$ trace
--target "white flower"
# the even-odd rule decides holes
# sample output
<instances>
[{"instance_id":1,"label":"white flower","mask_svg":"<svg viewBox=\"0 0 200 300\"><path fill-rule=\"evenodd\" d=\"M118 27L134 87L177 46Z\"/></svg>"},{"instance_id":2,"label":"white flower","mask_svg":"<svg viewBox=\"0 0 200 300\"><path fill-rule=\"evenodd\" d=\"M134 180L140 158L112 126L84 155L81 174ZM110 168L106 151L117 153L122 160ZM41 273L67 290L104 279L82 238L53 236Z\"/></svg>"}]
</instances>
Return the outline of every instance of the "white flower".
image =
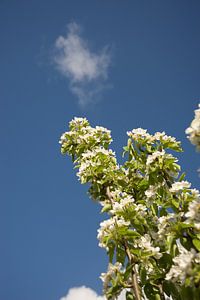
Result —
<instances>
[{"instance_id":1,"label":"white flower","mask_svg":"<svg viewBox=\"0 0 200 300\"><path fill-rule=\"evenodd\" d=\"M95 148L92 150L88 150L82 154L82 159L90 159L94 157L98 154L102 154L107 156L111 156L115 157L115 152L114 152L110 149L108 150L102 147L97 147L99 148Z\"/></svg>"},{"instance_id":2,"label":"white flower","mask_svg":"<svg viewBox=\"0 0 200 300\"><path fill-rule=\"evenodd\" d=\"M194 223L194 227L198 230L200 230L200 196L198 193L196 199L193 200L189 205L188 210L185 215L186 219L187 217L186 223Z\"/></svg>"},{"instance_id":3,"label":"white flower","mask_svg":"<svg viewBox=\"0 0 200 300\"><path fill-rule=\"evenodd\" d=\"M120 202L115 201L112 208L111 213L115 214L116 213L122 211L130 205L134 203L134 198L132 196L125 193L121 193L121 197ZM113 196L113 193L112 194Z\"/></svg>"},{"instance_id":4,"label":"white flower","mask_svg":"<svg viewBox=\"0 0 200 300\"><path fill-rule=\"evenodd\" d=\"M89 124L86 118L78 117L73 117L75 118L71 120L69 124L71 126L76 125L74 126L79 125L87 125L85 124L89 125Z\"/></svg>"},{"instance_id":5,"label":"white flower","mask_svg":"<svg viewBox=\"0 0 200 300\"><path fill-rule=\"evenodd\" d=\"M106 128L105 128L101 126L96 126L95 128L97 132L100 132L105 134L105 133L109 135L111 134L111 131Z\"/></svg>"},{"instance_id":6,"label":"white flower","mask_svg":"<svg viewBox=\"0 0 200 300\"><path fill-rule=\"evenodd\" d=\"M125 209L129 209L129 207L131 211L133 211L139 215L144 217L146 214L147 207L141 204L136 204L134 198L130 195L125 192L119 191L121 190L116 189L116 190L111 192L112 197L114 201L113 200L113 205L111 210L109 211L113 214L117 214L124 211Z\"/></svg>"},{"instance_id":7,"label":"white flower","mask_svg":"<svg viewBox=\"0 0 200 300\"><path fill-rule=\"evenodd\" d=\"M148 199L154 197L156 194L157 187L152 185L148 186L150 187L145 191L145 194Z\"/></svg>"},{"instance_id":8,"label":"white flower","mask_svg":"<svg viewBox=\"0 0 200 300\"><path fill-rule=\"evenodd\" d=\"M99 240L100 241L99 244L100 247L107 248L107 247L104 241L104 237L108 236L109 234L114 232L119 227L126 227L130 225L130 223L129 221L125 221L122 217L120 218L119 218L116 216L114 216L114 217L104 221L100 223L100 227L97 231L98 233L97 237Z\"/></svg>"},{"instance_id":9,"label":"white flower","mask_svg":"<svg viewBox=\"0 0 200 300\"><path fill-rule=\"evenodd\" d=\"M195 263L200 264L200 253L196 253L195 260L194 258Z\"/></svg>"},{"instance_id":10,"label":"white flower","mask_svg":"<svg viewBox=\"0 0 200 300\"><path fill-rule=\"evenodd\" d=\"M168 228L170 224L170 220L172 220L174 216L174 214L172 213L166 216L163 216L158 218L158 230L157 234L158 238L162 241L162 240L165 236L167 233L167 228Z\"/></svg>"},{"instance_id":11,"label":"white flower","mask_svg":"<svg viewBox=\"0 0 200 300\"><path fill-rule=\"evenodd\" d=\"M122 264L118 262L117 261L114 265L110 263L109 262L108 269L107 273L101 273L100 279L101 279L103 283L104 291L106 290L111 279L117 275L117 273L118 273L122 272L121 267L122 269Z\"/></svg>"},{"instance_id":12,"label":"white flower","mask_svg":"<svg viewBox=\"0 0 200 300\"><path fill-rule=\"evenodd\" d=\"M129 131L128 130L127 135L130 137L135 140L140 139L147 140L149 142L154 142L154 140L153 135L152 137L149 133L148 134L146 129L138 128L136 129L131 130L133 131Z\"/></svg>"},{"instance_id":13,"label":"white flower","mask_svg":"<svg viewBox=\"0 0 200 300\"><path fill-rule=\"evenodd\" d=\"M137 204L136 206L135 204L134 211L137 212L140 216L144 217L147 213L146 214L147 208L147 207L142 204Z\"/></svg>"},{"instance_id":14,"label":"white flower","mask_svg":"<svg viewBox=\"0 0 200 300\"><path fill-rule=\"evenodd\" d=\"M191 124L189 128L185 129L187 130L185 131L188 136L187 137L193 145L195 145L197 150L199 151L200 149L200 103L199 105L199 109L196 109L195 112L195 117Z\"/></svg>"},{"instance_id":15,"label":"white flower","mask_svg":"<svg viewBox=\"0 0 200 300\"><path fill-rule=\"evenodd\" d=\"M162 141L173 143L177 142L176 141L176 139L174 137L166 135L165 132L157 132L154 134L154 138L157 140Z\"/></svg>"},{"instance_id":16,"label":"white flower","mask_svg":"<svg viewBox=\"0 0 200 300\"><path fill-rule=\"evenodd\" d=\"M153 154L149 155L148 154L146 165L148 166L154 162L157 158L162 157L165 155L165 151L163 150L161 151L155 151Z\"/></svg>"},{"instance_id":17,"label":"white flower","mask_svg":"<svg viewBox=\"0 0 200 300\"><path fill-rule=\"evenodd\" d=\"M66 133L63 133L60 138L59 143L61 144L65 143L63 142L66 141L66 135L65 137Z\"/></svg>"},{"instance_id":18,"label":"white flower","mask_svg":"<svg viewBox=\"0 0 200 300\"><path fill-rule=\"evenodd\" d=\"M194 199L200 199L200 191L196 189L190 189L190 191Z\"/></svg>"},{"instance_id":19,"label":"white flower","mask_svg":"<svg viewBox=\"0 0 200 300\"><path fill-rule=\"evenodd\" d=\"M166 280L171 280L171 279L175 281L181 281L181 283L184 283L184 279L185 281L187 275L190 274L190 273L192 269L192 264L193 260L195 257L196 253L194 249L193 249L190 251L186 250L182 245L178 245L179 250L180 254L174 258L173 259L174 264L166 275Z\"/></svg>"},{"instance_id":20,"label":"white flower","mask_svg":"<svg viewBox=\"0 0 200 300\"><path fill-rule=\"evenodd\" d=\"M193 219L193 220L198 218L200 222L200 199L192 201L189 205L189 207L188 212L184 215L188 218Z\"/></svg>"},{"instance_id":21,"label":"white flower","mask_svg":"<svg viewBox=\"0 0 200 300\"><path fill-rule=\"evenodd\" d=\"M136 242L138 247L139 247L144 250L148 252L151 252L151 255L158 259L161 257L162 257L162 253L160 253L160 248L158 247L153 247L151 243L151 238L149 234L146 234L143 236Z\"/></svg>"},{"instance_id":22,"label":"white flower","mask_svg":"<svg viewBox=\"0 0 200 300\"><path fill-rule=\"evenodd\" d=\"M138 128L136 129L134 129L130 132L133 134L143 136L149 135L147 133L147 130L146 129Z\"/></svg>"},{"instance_id":23,"label":"white flower","mask_svg":"<svg viewBox=\"0 0 200 300\"><path fill-rule=\"evenodd\" d=\"M191 185L192 184L187 181L179 181L181 182L176 182L172 184L172 186L169 191L173 193L175 193L181 191L185 189L189 189Z\"/></svg>"}]
</instances>

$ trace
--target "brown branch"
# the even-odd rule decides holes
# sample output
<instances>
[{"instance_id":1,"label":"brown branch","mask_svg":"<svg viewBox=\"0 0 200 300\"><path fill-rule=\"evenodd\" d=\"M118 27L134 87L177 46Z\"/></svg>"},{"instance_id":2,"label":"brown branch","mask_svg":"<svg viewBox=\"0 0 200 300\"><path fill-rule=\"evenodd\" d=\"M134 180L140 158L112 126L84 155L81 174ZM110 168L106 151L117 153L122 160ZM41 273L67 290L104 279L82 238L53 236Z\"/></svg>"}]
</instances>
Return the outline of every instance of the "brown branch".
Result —
<instances>
[{"instance_id":1,"label":"brown branch","mask_svg":"<svg viewBox=\"0 0 200 300\"><path fill-rule=\"evenodd\" d=\"M134 294L136 298L136 300L141 300L141 296L140 289L137 276L137 272L135 266L135 264L133 260L133 257L128 246L128 244L126 240L124 240L124 245L127 256L130 263L131 264L133 264L132 273L132 282L131 286L134 292Z\"/></svg>"},{"instance_id":2,"label":"brown branch","mask_svg":"<svg viewBox=\"0 0 200 300\"><path fill-rule=\"evenodd\" d=\"M162 284L159 284L158 286L160 293L161 299L164 300L165 300L164 292L163 291Z\"/></svg>"},{"instance_id":3,"label":"brown branch","mask_svg":"<svg viewBox=\"0 0 200 300\"><path fill-rule=\"evenodd\" d=\"M113 198L111 194L109 186L107 186L106 189L106 194L108 198L108 200L110 201L111 207L113 204Z\"/></svg>"}]
</instances>

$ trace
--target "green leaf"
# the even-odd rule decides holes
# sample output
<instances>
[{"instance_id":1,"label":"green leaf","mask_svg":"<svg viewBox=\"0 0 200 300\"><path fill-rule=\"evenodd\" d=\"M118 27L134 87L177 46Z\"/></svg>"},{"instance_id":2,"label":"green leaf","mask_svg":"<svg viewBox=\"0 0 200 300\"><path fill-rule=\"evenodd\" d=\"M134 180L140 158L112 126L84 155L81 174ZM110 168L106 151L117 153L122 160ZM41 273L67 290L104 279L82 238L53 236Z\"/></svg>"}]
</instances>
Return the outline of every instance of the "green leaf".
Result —
<instances>
[{"instance_id":1,"label":"green leaf","mask_svg":"<svg viewBox=\"0 0 200 300\"><path fill-rule=\"evenodd\" d=\"M179 292L176 287L174 283L170 281L164 281L163 284L163 289L164 291L167 295L168 296L170 297L170 295L174 298L172 299L181 300L181 298ZM189 298L187 299L189 300Z\"/></svg>"},{"instance_id":2,"label":"green leaf","mask_svg":"<svg viewBox=\"0 0 200 300\"><path fill-rule=\"evenodd\" d=\"M119 293L120 293L121 287L119 284L118 285L116 281L115 283L114 281L113 286L111 286L106 294L108 300L109 299L113 299L113 296Z\"/></svg>"},{"instance_id":3,"label":"green leaf","mask_svg":"<svg viewBox=\"0 0 200 300\"><path fill-rule=\"evenodd\" d=\"M172 199L172 204L177 208L179 208L179 202L176 201L178 200Z\"/></svg>"},{"instance_id":4,"label":"green leaf","mask_svg":"<svg viewBox=\"0 0 200 300\"><path fill-rule=\"evenodd\" d=\"M169 236L167 240L168 247L170 251L170 253L173 257L176 256L177 247L176 242L176 237L174 236Z\"/></svg>"},{"instance_id":5,"label":"green leaf","mask_svg":"<svg viewBox=\"0 0 200 300\"><path fill-rule=\"evenodd\" d=\"M135 298L133 294L131 292L127 291L126 294L126 300L134 300Z\"/></svg>"},{"instance_id":6,"label":"green leaf","mask_svg":"<svg viewBox=\"0 0 200 300\"><path fill-rule=\"evenodd\" d=\"M159 215L160 217L165 216L167 215L166 210L164 207L161 207L159 210Z\"/></svg>"},{"instance_id":7,"label":"green leaf","mask_svg":"<svg viewBox=\"0 0 200 300\"><path fill-rule=\"evenodd\" d=\"M184 180L186 175L186 173L182 173L181 176L180 176L178 181L180 182Z\"/></svg>"},{"instance_id":8,"label":"green leaf","mask_svg":"<svg viewBox=\"0 0 200 300\"><path fill-rule=\"evenodd\" d=\"M155 288L155 286L149 283L148 283L144 286L144 290L145 294L146 295L148 300L156 300L161 298L158 298L159 294L158 295L158 290L159 289Z\"/></svg>"},{"instance_id":9,"label":"green leaf","mask_svg":"<svg viewBox=\"0 0 200 300\"><path fill-rule=\"evenodd\" d=\"M111 204L107 204L102 208L101 213L102 213L110 211L112 207Z\"/></svg>"},{"instance_id":10,"label":"green leaf","mask_svg":"<svg viewBox=\"0 0 200 300\"><path fill-rule=\"evenodd\" d=\"M183 286L181 290L181 296L182 300L187 300L191 299L194 300L193 295L192 289L189 287L185 287Z\"/></svg>"},{"instance_id":11,"label":"green leaf","mask_svg":"<svg viewBox=\"0 0 200 300\"><path fill-rule=\"evenodd\" d=\"M108 254L109 256L109 262L112 263L114 255L115 248L115 244L114 243L110 243L109 246Z\"/></svg>"},{"instance_id":12,"label":"green leaf","mask_svg":"<svg viewBox=\"0 0 200 300\"><path fill-rule=\"evenodd\" d=\"M191 239L189 239L185 237L181 237L180 240L182 245L188 250L190 250L193 245L192 244L190 240Z\"/></svg>"},{"instance_id":13,"label":"green leaf","mask_svg":"<svg viewBox=\"0 0 200 300\"><path fill-rule=\"evenodd\" d=\"M129 151L129 147L128 146L124 146L123 149L124 151L128 152Z\"/></svg>"},{"instance_id":14,"label":"green leaf","mask_svg":"<svg viewBox=\"0 0 200 300\"><path fill-rule=\"evenodd\" d=\"M158 260L158 266L166 270L167 271L169 270L172 264L172 259L171 255L167 253L163 253L162 257Z\"/></svg>"},{"instance_id":15,"label":"green leaf","mask_svg":"<svg viewBox=\"0 0 200 300\"><path fill-rule=\"evenodd\" d=\"M199 252L200 250L200 240L196 239L193 239L192 242L195 247Z\"/></svg>"},{"instance_id":16,"label":"green leaf","mask_svg":"<svg viewBox=\"0 0 200 300\"><path fill-rule=\"evenodd\" d=\"M173 150L177 152L181 152L183 151L181 147L180 142L166 142L164 143L163 141L164 148L167 148Z\"/></svg>"},{"instance_id":17,"label":"green leaf","mask_svg":"<svg viewBox=\"0 0 200 300\"><path fill-rule=\"evenodd\" d=\"M118 184L123 187L126 187L127 186L127 182L126 184L125 180L120 180L122 179L118 180Z\"/></svg>"},{"instance_id":18,"label":"green leaf","mask_svg":"<svg viewBox=\"0 0 200 300\"><path fill-rule=\"evenodd\" d=\"M116 258L117 262L123 263L121 264L124 265L124 263L126 256L126 252L122 248L118 246L116 249Z\"/></svg>"},{"instance_id":19,"label":"green leaf","mask_svg":"<svg viewBox=\"0 0 200 300\"><path fill-rule=\"evenodd\" d=\"M133 265L129 263L128 263L126 267L126 269L124 275L124 280L127 280L129 278L132 271Z\"/></svg>"},{"instance_id":20,"label":"green leaf","mask_svg":"<svg viewBox=\"0 0 200 300\"><path fill-rule=\"evenodd\" d=\"M156 204L154 202L151 206L151 209L154 215L157 215L158 211L158 208Z\"/></svg>"},{"instance_id":21,"label":"green leaf","mask_svg":"<svg viewBox=\"0 0 200 300\"><path fill-rule=\"evenodd\" d=\"M129 229L127 230L126 231L126 236L135 237L140 237L140 234L137 232L133 230Z\"/></svg>"},{"instance_id":22,"label":"green leaf","mask_svg":"<svg viewBox=\"0 0 200 300\"><path fill-rule=\"evenodd\" d=\"M137 256L141 256L141 250L136 248L134 249L135 248L131 249L130 248L130 252L133 254Z\"/></svg>"},{"instance_id":23,"label":"green leaf","mask_svg":"<svg viewBox=\"0 0 200 300\"><path fill-rule=\"evenodd\" d=\"M147 281L146 279L147 275L146 271L144 267L142 267L140 271L140 277L142 285L145 285Z\"/></svg>"},{"instance_id":24,"label":"green leaf","mask_svg":"<svg viewBox=\"0 0 200 300\"><path fill-rule=\"evenodd\" d=\"M194 289L193 290L193 294L194 300L199 300L200 298L200 288L196 288Z\"/></svg>"},{"instance_id":25,"label":"green leaf","mask_svg":"<svg viewBox=\"0 0 200 300\"><path fill-rule=\"evenodd\" d=\"M143 180L142 179L138 185L139 190L140 189L144 189L148 187L149 185L149 184L148 180L144 179Z\"/></svg>"}]
</instances>

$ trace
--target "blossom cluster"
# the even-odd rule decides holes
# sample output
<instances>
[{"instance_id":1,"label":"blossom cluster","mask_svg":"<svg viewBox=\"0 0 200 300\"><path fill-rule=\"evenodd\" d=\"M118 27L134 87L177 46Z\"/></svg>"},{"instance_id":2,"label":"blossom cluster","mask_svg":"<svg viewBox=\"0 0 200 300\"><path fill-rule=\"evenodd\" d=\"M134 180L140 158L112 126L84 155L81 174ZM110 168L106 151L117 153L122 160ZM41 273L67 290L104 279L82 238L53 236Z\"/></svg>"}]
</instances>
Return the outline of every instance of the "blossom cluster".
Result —
<instances>
[{"instance_id":1,"label":"blossom cluster","mask_svg":"<svg viewBox=\"0 0 200 300\"><path fill-rule=\"evenodd\" d=\"M109 236L113 236L114 234L118 235L118 230L123 227L125 228L130 225L130 221L126 221L122 218L118 218L116 215L115 217L111 218L100 223L100 228L98 229L98 233L97 237L99 240L99 246L102 247L107 248L107 243Z\"/></svg>"},{"instance_id":2,"label":"blossom cluster","mask_svg":"<svg viewBox=\"0 0 200 300\"><path fill-rule=\"evenodd\" d=\"M143 141L154 144L156 142L160 142L165 144L166 143L172 143L179 144L181 143L177 142L175 138L167 135L166 136L165 132L157 132L153 135L149 134L146 129L138 128L136 129L131 130L133 131L128 131L127 134L130 137L134 140L139 141Z\"/></svg>"},{"instance_id":3,"label":"blossom cluster","mask_svg":"<svg viewBox=\"0 0 200 300\"><path fill-rule=\"evenodd\" d=\"M192 189L193 197L193 201L189 203L188 210L185 214L187 224L188 223L193 224L195 229L197 229L200 233L200 195L199 191L194 189L193 191Z\"/></svg>"},{"instance_id":4,"label":"blossom cluster","mask_svg":"<svg viewBox=\"0 0 200 300\"><path fill-rule=\"evenodd\" d=\"M136 240L136 246L142 249L146 252L149 253L147 254L153 256L157 259L158 259L162 257L162 253L160 253L160 249L161 248L152 246L152 239L150 235L148 234L146 234L143 236L138 240Z\"/></svg>"},{"instance_id":5,"label":"blossom cluster","mask_svg":"<svg viewBox=\"0 0 200 300\"><path fill-rule=\"evenodd\" d=\"M92 179L95 175L98 176L100 172L105 179L106 175L107 174L119 167L116 165L116 161L115 154L111 149L107 150L104 148L100 147L96 147L91 151L89 150L83 153L81 158L79 167L79 171L77 175L81 181L81 183L85 183L91 180L88 180L88 177Z\"/></svg>"},{"instance_id":6,"label":"blossom cluster","mask_svg":"<svg viewBox=\"0 0 200 300\"><path fill-rule=\"evenodd\" d=\"M122 264L118 262L117 261L114 265L110 263L109 263L107 272L105 273L101 273L100 278L102 280L104 289L106 291L108 289L110 281L115 277L116 277L122 272L123 272L122 268Z\"/></svg>"},{"instance_id":7,"label":"blossom cluster","mask_svg":"<svg viewBox=\"0 0 200 300\"><path fill-rule=\"evenodd\" d=\"M187 278L189 278L193 281L195 281L195 274L194 270L196 271L194 267L195 264L198 265L200 264L200 253L197 253L193 248L189 251L181 245L179 241L176 243L178 244L179 254L174 258L173 259L173 263L174 263L170 270L166 275L166 279L168 280L172 280L175 282L179 282L183 285L185 282Z\"/></svg>"},{"instance_id":8,"label":"blossom cluster","mask_svg":"<svg viewBox=\"0 0 200 300\"><path fill-rule=\"evenodd\" d=\"M97 126L94 128L92 128L86 118L79 118L75 117L69 124L70 131L65 132L61 135L59 143L61 144L61 151L63 154L67 153L72 156L73 159L78 157L87 150L92 150L92 148L101 146L106 149L107 149L112 140L111 135L109 130L103 127Z\"/></svg>"}]
</instances>

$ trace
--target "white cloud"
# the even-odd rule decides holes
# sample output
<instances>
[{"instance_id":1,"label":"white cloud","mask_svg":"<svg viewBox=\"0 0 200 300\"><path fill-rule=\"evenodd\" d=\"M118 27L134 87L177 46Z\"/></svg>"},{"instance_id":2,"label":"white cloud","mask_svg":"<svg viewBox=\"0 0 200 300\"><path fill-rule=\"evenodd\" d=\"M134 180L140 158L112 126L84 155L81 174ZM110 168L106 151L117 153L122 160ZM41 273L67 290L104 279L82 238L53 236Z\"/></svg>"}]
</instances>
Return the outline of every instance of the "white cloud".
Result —
<instances>
[{"instance_id":1,"label":"white cloud","mask_svg":"<svg viewBox=\"0 0 200 300\"><path fill-rule=\"evenodd\" d=\"M77 23L73 22L68 25L68 31L66 37L62 36L58 37L55 43L55 52L54 61L58 70L67 78L68 78L71 91L78 97L79 103L82 107L86 105L97 100L103 90L107 87L106 82L108 75L108 68L110 64L110 55L108 51L108 47L104 47L99 53L93 53L89 48L87 41L81 37L81 28Z\"/></svg>"},{"instance_id":2,"label":"white cloud","mask_svg":"<svg viewBox=\"0 0 200 300\"><path fill-rule=\"evenodd\" d=\"M95 291L94 291L91 289L84 286L80 287L74 288L71 288L66 296L60 299L61 300L104 300L107 299L102 296L98 296Z\"/></svg>"},{"instance_id":3,"label":"white cloud","mask_svg":"<svg viewBox=\"0 0 200 300\"><path fill-rule=\"evenodd\" d=\"M98 296L96 292L91 289L84 286L81 287L71 288L66 296L61 298L60 300L106 300L106 298L102 296ZM125 293L123 292L118 298L118 300L125 300Z\"/></svg>"}]
</instances>

